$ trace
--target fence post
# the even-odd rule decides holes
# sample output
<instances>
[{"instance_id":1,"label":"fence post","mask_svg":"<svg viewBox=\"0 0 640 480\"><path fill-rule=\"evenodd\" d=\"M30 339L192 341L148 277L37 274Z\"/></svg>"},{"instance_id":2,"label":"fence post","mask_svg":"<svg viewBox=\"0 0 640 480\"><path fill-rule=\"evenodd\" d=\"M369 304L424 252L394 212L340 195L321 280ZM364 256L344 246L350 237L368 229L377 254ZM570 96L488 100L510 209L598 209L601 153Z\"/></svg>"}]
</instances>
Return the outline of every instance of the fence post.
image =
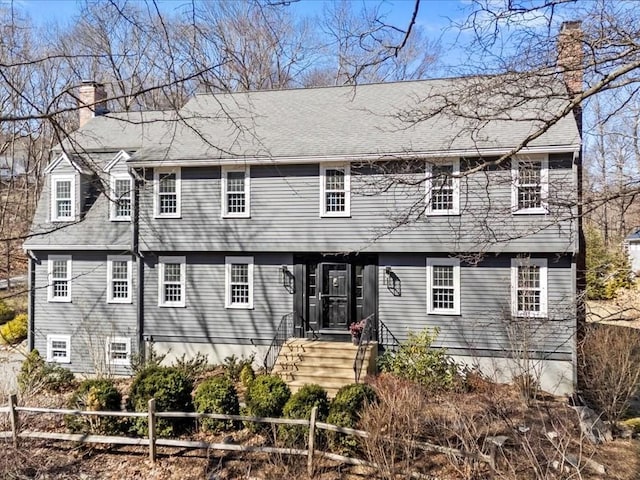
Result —
<instances>
[{"instance_id":1,"label":"fence post","mask_svg":"<svg viewBox=\"0 0 640 480\"><path fill-rule=\"evenodd\" d=\"M315 439L317 408L318 407L314 406L311 411L310 422L309 426L308 447L308 455L307 464L308 476L313 477L314 470L313 459L314 455Z\"/></svg>"},{"instance_id":2,"label":"fence post","mask_svg":"<svg viewBox=\"0 0 640 480\"><path fill-rule=\"evenodd\" d=\"M151 398L148 403L148 425L149 447L149 458L152 464L155 463L156 455L156 449L155 418L155 399Z\"/></svg>"},{"instance_id":3,"label":"fence post","mask_svg":"<svg viewBox=\"0 0 640 480\"><path fill-rule=\"evenodd\" d=\"M15 408L17 404L17 394L11 394L9 400L10 418L12 431L12 435L14 448L18 448L18 424L19 426L18 412Z\"/></svg>"}]
</instances>

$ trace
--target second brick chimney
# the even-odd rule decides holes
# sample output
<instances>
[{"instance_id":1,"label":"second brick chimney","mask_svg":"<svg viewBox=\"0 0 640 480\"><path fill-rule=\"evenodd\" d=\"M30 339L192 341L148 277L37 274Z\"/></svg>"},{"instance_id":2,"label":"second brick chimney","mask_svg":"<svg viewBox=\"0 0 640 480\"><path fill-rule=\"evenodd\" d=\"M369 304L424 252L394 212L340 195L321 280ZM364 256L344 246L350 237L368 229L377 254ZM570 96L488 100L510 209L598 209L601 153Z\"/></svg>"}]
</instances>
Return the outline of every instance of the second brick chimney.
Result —
<instances>
[{"instance_id":1,"label":"second brick chimney","mask_svg":"<svg viewBox=\"0 0 640 480\"><path fill-rule=\"evenodd\" d=\"M92 81L84 81L79 90L79 128L82 128L91 118L107 113L106 102L107 95L103 84Z\"/></svg>"},{"instance_id":2,"label":"second brick chimney","mask_svg":"<svg viewBox=\"0 0 640 480\"><path fill-rule=\"evenodd\" d=\"M567 21L562 23L557 42L558 56L557 63L558 67L562 73L565 84L570 94L575 95L583 91L584 61L584 55L582 43L583 37L583 33L581 25L581 21Z\"/></svg>"}]
</instances>

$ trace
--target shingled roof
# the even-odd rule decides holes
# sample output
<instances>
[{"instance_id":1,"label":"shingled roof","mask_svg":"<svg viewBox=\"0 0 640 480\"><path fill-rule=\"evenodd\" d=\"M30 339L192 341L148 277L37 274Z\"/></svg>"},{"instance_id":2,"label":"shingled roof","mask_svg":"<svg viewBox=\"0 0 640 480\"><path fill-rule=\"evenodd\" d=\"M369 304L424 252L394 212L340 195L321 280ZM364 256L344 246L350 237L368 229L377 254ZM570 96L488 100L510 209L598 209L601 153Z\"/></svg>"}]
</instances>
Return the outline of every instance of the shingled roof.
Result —
<instances>
[{"instance_id":1,"label":"shingled roof","mask_svg":"<svg viewBox=\"0 0 640 480\"><path fill-rule=\"evenodd\" d=\"M544 122L567 107L566 92L557 82L550 81L547 88L536 86L525 88L501 77L501 93L497 95L491 85L492 79L478 77L374 84L367 85L222 94L198 94L180 110L171 134L165 134L157 143L149 142L135 154L130 163L136 165L190 163L224 161L289 161L350 158L373 158L382 156L451 155L490 151L507 151L541 128ZM574 117L567 114L540 136L527 145L531 149L552 147L557 150L577 150L581 141Z\"/></svg>"}]
</instances>

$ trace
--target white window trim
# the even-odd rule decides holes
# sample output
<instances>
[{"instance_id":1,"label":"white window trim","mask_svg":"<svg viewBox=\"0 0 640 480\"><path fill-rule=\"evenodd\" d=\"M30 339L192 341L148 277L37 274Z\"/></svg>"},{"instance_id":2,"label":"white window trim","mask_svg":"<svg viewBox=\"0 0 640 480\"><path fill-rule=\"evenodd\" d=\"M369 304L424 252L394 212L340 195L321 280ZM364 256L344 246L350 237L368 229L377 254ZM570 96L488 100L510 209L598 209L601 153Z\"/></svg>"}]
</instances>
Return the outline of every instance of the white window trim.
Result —
<instances>
[{"instance_id":1,"label":"white window trim","mask_svg":"<svg viewBox=\"0 0 640 480\"><path fill-rule=\"evenodd\" d=\"M542 318L546 318L548 314L548 287L547 282L548 274L547 259L543 258L511 258L511 305L512 315L515 317ZM517 297L518 283L518 268L522 266L538 266L540 269L540 311L518 311Z\"/></svg>"},{"instance_id":2,"label":"white window trim","mask_svg":"<svg viewBox=\"0 0 640 480\"><path fill-rule=\"evenodd\" d=\"M59 302L68 303L72 301L72 259L71 255L50 255L47 257L48 279L48 302ZM67 261L67 276L65 280L67 281L67 295L63 297L54 297L53 268L53 261Z\"/></svg>"},{"instance_id":3,"label":"white window trim","mask_svg":"<svg viewBox=\"0 0 640 480\"><path fill-rule=\"evenodd\" d=\"M186 303L186 257L182 256L160 256L158 264L158 307L185 307ZM182 295L179 302L172 301L168 302L164 302L164 275L165 265L166 263L177 264L181 264L181 269L180 282Z\"/></svg>"},{"instance_id":4,"label":"white window trim","mask_svg":"<svg viewBox=\"0 0 640 480\"><path fill-rule=\"evenodd\" d=\"M351 217L350 208L350 199L351 195L350 184L350 164L328 164L320 164L320 217ZM344 184L345 198L345 211L341 212L326 212L326 171L333 169L344 169L344 178L345 186Z\"/></svg>"},{"instance_id":5,"label":"white window trim","mask_svg":"<svg viewBox=\"0 0 640 480\"><path fill-rule=\"evenodd\" d=\"M250 218L250 166L242 167L223 166L221 170L221 214L222 218ZM228 211L227 182L229 172L244 172L244 177L245 211L240 213L229 213Z\"/></svg>"},{"instance_id":6,"label":"white window trim","mask_svg":"<svg viewBox=\"0 0 640 480\"><path fill-rule=\"evenodd\" d=\"M254 307L253 297L254 287L254 256L227 256L225 259L225 308L230 309L253 309ZM231 303L231 264L244 264L248 265L249 302L245 304Z\"/></svg>"},{"instance_id":7,"label":"white window trim","mask_svg":"<svg viewBox=\"0 0 640 480\"><path fill-rule=\"evenodd\" d=\"M105 347L106 361L108 365L117 366L115 365L126 366L130 366L131 362L131 339L127 337L107 337ZM126 359L111 359L111 343L122 343L126 344Z\"/></svg>"},{"instance_id":8,"label":"white window trim","mask_svg":"<svg viewBox=\"0 0 640 480\"><path fill-rule=\"evenodd\" d=\"M54 174L56 175L51 175L50 180L51 193L50 198L50 213L52 222L68 222L75 221L76 211L76 179L75 175L63 174ZM71 208L70 217L58 217L57 212L57 207L56 184L61 181L70 181Z\"/></svg>"},{"instance_id":9,"label":"white window trim","mask_svg":"<svg viewBox=\"0 0 640 480\"><path fill-rule=\"evenodd\" d=\"M131 215L121 216L117 216L117 210L119 198L117 198L116 189L116 180L129 180L129 189L130 211L131 213L133 209L133 178L127 173L120 173L116 174L112 174L110 178L111 195L110 202L110 221L131 221Z\"/></svg>"},{"instance_id":10,"label":"white window trim","mask_svg":"<svg viewBox=\"0 0 640 480\"><path fill-rule=\"evenodd\" d=\"M432 210L432 192L433 186L432 169L434 165L430 163L426 163L426 179L425 184L426 190L427 214L435 216L448 215L460 215L460 177L460 162L459 158L453 160L441 163L444 165L452 165L453 175L452 183L453 189L453 208L446 210Z\"/></svg>"},{"instance_id":11,"label":"white window trim","mask_svg":"<svg viewBox=\"0 0 640 480\"><path fill-rule=\"evenodd\" d=\"M47 335L47 349L46 360L47 362L64 363L71 363L71 335ZM66 342L67 347L66 352L66 356L62 357L53 357L53 347L52 343L55 341L61 341Z\"/></svg>"},{"instance_id":12,"label":"white window trim","mask_svg":"<svg viewBox=\"0 0 640 480\"><path fill-rule=\"evenodd\" d=\"M175 168L158 168L154 169L154 218L181 218L181 169L177 167ZM165 174L167 173L174 173L176 177L176 212L169 214L165 213L161 214L159 208L160 210L159 194L160 174Z\"/></svg>"},{"instance_id":13,"label":"white window trim","mask_svg":"<svg viewBox=\"0 0 640 480\"><path fill-rule=\"evenodd\" d=\"M107 255L107 303L122 304L132 303L132 272L133 262L131 256L123 255ZM127 261L127 288L128 296L125 298L114 298L113 293L113 261Z\"/></svg>"},{"instance_id":14,"label":"white window trim","mask_svg":"<svg viewBox=\"0 0 640 480\"><path fill-rule=\"evenodd\" d=\"M427 314L448 315L460 315L460 298L461 294L460 289L460 260L456 258L427 258L426 262L427 272ZM433 266L453 266L454 284L454 309L444 309L434 308L433 303L432 286L433 288Z\"/></svg>"},{"instance_id":15,"label":"white window trim","mask_svg":"<svg viewBox=\"0 0 640 480\"><path fill-rule=\"evenodd\" d=\"M540 154L536 155L528 155L524 156L520 155L512 157L511 162L511 168L512 184L511 195L512 213L517 215L526 214L544 214L548 213L548 197L549 179L548 158L548 154ZM540 176L541 190L541 207L518 209L518 202L519 172L519 162L539 162L541 166Z\"/></svg>"}]
</instances>

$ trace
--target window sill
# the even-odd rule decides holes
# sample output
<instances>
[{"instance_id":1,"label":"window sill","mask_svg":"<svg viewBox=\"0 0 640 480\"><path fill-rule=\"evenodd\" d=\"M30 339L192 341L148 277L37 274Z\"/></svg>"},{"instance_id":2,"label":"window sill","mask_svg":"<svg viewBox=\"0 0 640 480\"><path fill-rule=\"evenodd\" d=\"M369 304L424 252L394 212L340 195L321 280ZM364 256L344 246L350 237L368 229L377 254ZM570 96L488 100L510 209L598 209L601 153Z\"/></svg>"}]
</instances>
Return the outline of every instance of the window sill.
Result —
<instances>
[{"instance_id":1,"label":"window sill","mask_svg":"<svg viewBox=\"0 0 640 480\"><path fill-rule=\"evenodd\" d=\"M242 214L224 214L220 217L224 219L225 219L250 218L251 218L251 215L248 213L244 213Z\"/></svg>"},{"instance_id":2,"label":"window sill","mask_svg":"<svg viewBox=\"0 0 640 480\"><path fill-rule=\"evenodd\" d=\"M513 312L512 315L514 318L525 319L549 319L548 314L545 312Z\"/></svg>"},{"instance_id":3,"label":"window sill","mask_svg":"<svg viewBox=\"0 0 640 480\"><path fill-rule=\"evenodd\" d=\"M549 213L547 209L543 208L529 208L531 209L527 209L513 210L512 213L514 215L544 215Z\"/></svg>"},{"instance_id":4,"label":"window sill","mask_svg":"<svg viewBox=\"0 0 640 480\"><path fill-rule=\"evenodd\" d=\"M48 301L50 303L72 303L72 299L70 298L49 298Z\"/></svg>"},{"instance_id":5,"label":"window sill","mask_svg":"<svg viewBox=\"0 0 640 480\"><path fill-rule=\"evenodd\" d=\"M108 301L107 299L107 304L132 304L132 299L109 299Z\"/></svg>"},{"instance_id":6,"label":"window sill","mask_svg":"<svg viewBox=\"0 0 640 480\"><path fill-rule=\"evenodd\" d=\"M52 218L51 221L53 223L65 223L74 222L77 220L73 217L67 217L63 218Z\"/></svg>"},{"instance_id":7,"label":"window sill","mask_svg":"<svg viewBox=\"0 0 640 480\"><path fill-rule=\"evenodd\" d=\"M461 313L458 311L429 311L428 310L427 315L436 316L461 316Z\"/></svg>"},{"instance_id":8,"label":"window sill","mask_svg":"<svg viewBox=\"0 0 640 480\"><path fill-rule=\"evenodd\" d=\"M232 304L230 305L225 305L226 310L227 309L246 310L252 310L254 309L253 305L236 305Z\"/></svg>"},{"instance_id":9,"label":"window sill","mask_svg":"<svg viewBox=\"0 0 640 480\"><path fill-rule=\"evenodd\" d=\"M70 358L48 358L45 360L49 363L68 364L72 363L71 362Z\"/></svg>"},{"instance_id":10,"label":"window sill","mask_svg":"<svg viewBox=\"0 0 640 480\"><path fill-rule=\"evenodd\" d=\"M349 218L351 217L350 213L346 212L344 213L324 213L320 214L320 218Z\"/></svg>"},{"instance_id":11,"label":"window sill","mask_svg":"<svg viewBox=\"0 0 640 480\"><path fill-rule=\"evenodd\" d=\"M120 218L116 217L112 217L111 216L110 221L115 222L131 222L131 218L129 217L124 217Z\"/></svg>"},{"instance_id":12,"label":"window sill","mask_svg":"<svg viewBox=\"0 0 640 480\"><path fill-rule=\"evenodd\" d=\"M426 212L426 216L460 216L460 212L455 210L448 210L446 211L428 211Z\"/></svg>"},{"instance_id":13,"label":"window sill","mask_svg":"<svg viewBox=\"0 0 640 480\"><path fill-rule=\"evenodd\" d=\"M155 214L154 217L156 219L179 219L181 218L181 214L169 215L165 215Z\"/></svg>"},{"instance_id":14,"label":"window sill","mask_svg":"<svg viewBox=\"0 0 640 480\"><path fill-rule=\"evenodd\" d=\"M158 307L163 308L185 308L186 306L186 304L182 304L181 302L180 304L174 303L176 304L170 303L165 303L163 304L158 304Z\"/></svg>"}]
</instances>

